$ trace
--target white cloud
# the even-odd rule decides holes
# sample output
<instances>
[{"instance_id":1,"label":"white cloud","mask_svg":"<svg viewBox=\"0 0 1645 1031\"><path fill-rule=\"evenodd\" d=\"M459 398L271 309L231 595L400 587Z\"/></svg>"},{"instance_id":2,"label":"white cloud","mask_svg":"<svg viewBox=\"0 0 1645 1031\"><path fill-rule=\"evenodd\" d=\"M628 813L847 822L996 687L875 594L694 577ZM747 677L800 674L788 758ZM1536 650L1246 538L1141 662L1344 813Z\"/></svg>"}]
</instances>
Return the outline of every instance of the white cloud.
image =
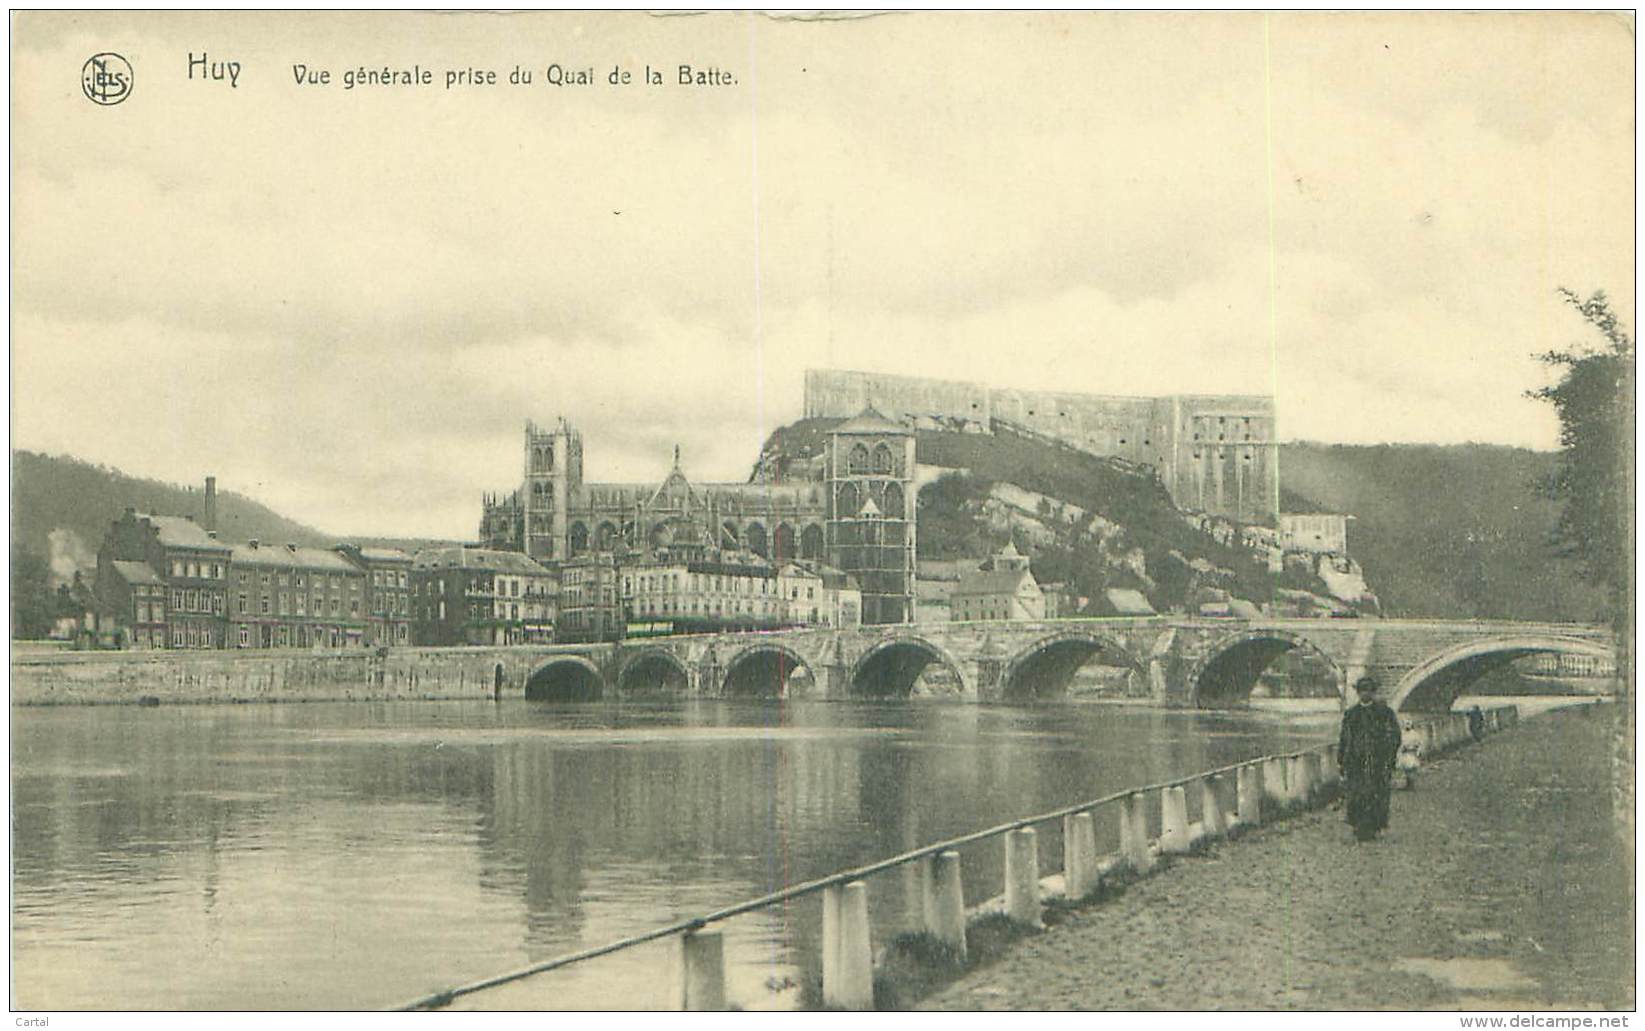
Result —
<instances>
[{"instance_id":1,"label":"white cloud","mask_svg":"<svg viewBox=\"0 0 1645 1031\"><path fill-rule=\"evenodd\" d=\"M803 369L847 366L1109 393L1277 391L1283 434L1324 440L1482 440L1551 447L1554 420L1521 396L1542 374L1529 355L1581 333L1553 288L1607 288L1632 320L1632 35L1616 18L1578 15L1274 16L1230 15L912 15L805 24L756 17L249 15L21 15L14 58L14 438L19 446L72 453L148 475L191 482L208 472L296 517L337 533L472 534L481 490L507 488L517 476L520 423L565 414L585 430L590 478L660 478L676 441L698 478L742 478L766 432L800 413ZM714 63L742 79L721 91L303 92L290 85L290 65L525 64L576 65ZM131 55L142 81L126 105L97 109L74 90L80 60L105 47ZM245 63L239 91L185 80L185 54L206 44Z\"/></svg>"}]
</instances>

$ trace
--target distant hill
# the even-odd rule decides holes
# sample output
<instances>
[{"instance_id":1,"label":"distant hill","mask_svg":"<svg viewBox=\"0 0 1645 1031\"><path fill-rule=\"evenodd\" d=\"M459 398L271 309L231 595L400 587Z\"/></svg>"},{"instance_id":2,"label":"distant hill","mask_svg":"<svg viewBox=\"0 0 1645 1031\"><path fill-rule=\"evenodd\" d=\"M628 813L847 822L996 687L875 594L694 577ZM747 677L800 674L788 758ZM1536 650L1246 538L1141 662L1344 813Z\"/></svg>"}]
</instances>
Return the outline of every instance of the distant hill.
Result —
<instances>
[{"instance_id":1,"label":"distant hill","mask_svg":"<svg viewBox=\"0 0 1645 1031\"><path fill-rule=\"evenodd\" d=\"M1186 521L1151 473L1040 438L1006 431L989 434L919 430L915 449L920 465L965 471L965 476L949 475L925 484L919 493L919 559L983 559L1010 538L1030 559L1041 582L1066 582L1076 594L1095 599L1099 613L1105 588L1127 588L1142 591L1159 611L1191 607L1203 588L1217 587L1259 604L1272 598L1275 578L1247 551L1225 546ZM764 445L754 475L797 474L818 458L837 419L806 419L775 430Z\"/></svg>"},{"instance_id":2,"label":"distant hill","mask_svg":"<svg viewBox=\"0 0 1645 1031\"><path fill-rule=\"evenodd\" d=\"M1298 443L1281 446L1282 510L1344 512L1357 517L1349 525L1349 551L1362 565L1388 616L1599 621L1607 610L1603 593L1579 578L1576 566L1552 559L1549 541L1560 508L1535 494L1534 484L1553 470L1557 455L1490 444L1355 446Z\"/></svg>"},{"instance_id":3,"label":"distant hill","mask_svg":"<svg viewBox=\"0 0 1645 1031\"><path fill-rule=\"evenodd\" d=\"M54 579L68 579L76 568L93 569L97 550L111 522L119 518L128 505L150 513L202 518L204 486L187 487L129 476L116 469L71 458L17 450L12 452L12 541L50 560ZM315 529L289 519L240 494L220 491L217 499L219 537L231 543L250 539L327 546L335 540Z\"/></svg>"},{"instance_id":4,"label":"distant hill","mask_svg":"<svg viewBox=\"0 0 1645 1031\"><path fill-rule=\"evenodd\" d=\"M1325 511L1351 513L1349 544L1386 616L1581 621L1603 621L1607 609L1602 592L1579 578L1575 566L1552 558L1549 540L1560 509L1536 494L1534 485L1554 468L1556 454L1494 445L1393 445L1359 446L1296 443L1281 446L1282 510L1290 512ZM998 545L1001 533L982 516L992 484L1008 482L1076 506L1124 528L1122 546L1142 549L1154 584L1129 582L1109 544L1101 557L1087 543L1071 540L1036 547L1035 571L1043 579L1069 579L1084 592L1103 586L1142 586L1157 606L1181 603L1190 588L1163 558L1172 550L1233 572L1236 595L1260 602L1273 585L1242 553L1219 545L1182 521L1160 485L1106 459L1007 435L921 432L916 437L920 463L970 469L971 480L930 483L921 493L919 545L921 558L977 557ZM758 469L791 471L819 455L834 420L811 419L778 429L766 443Z\"/></svg>"}]
</instances>

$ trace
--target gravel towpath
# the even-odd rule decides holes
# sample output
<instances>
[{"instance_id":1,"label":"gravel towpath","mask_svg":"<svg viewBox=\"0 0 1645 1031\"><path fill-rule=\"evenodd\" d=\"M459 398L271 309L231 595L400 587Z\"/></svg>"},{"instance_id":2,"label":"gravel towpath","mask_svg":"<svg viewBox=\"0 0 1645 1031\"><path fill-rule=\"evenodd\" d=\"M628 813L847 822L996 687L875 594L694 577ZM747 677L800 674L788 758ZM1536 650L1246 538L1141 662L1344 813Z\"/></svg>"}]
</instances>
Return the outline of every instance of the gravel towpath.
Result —
<instances>
[{"instance_id":1,"label":"gravel towpath","mask_svg":"<svg viewBox=\"0 0 1645 1031\"><path fill-rule=\"evenodd\" d=\"M1633 855L1614 830L1609 795L1613 708L1601 706L1546 714L1426 766L1416 791L1396 790L1390 831L1373 843L1357 844L1337 808L1306 814L1186 859L1108 901L1066 914L1057 925L1014 946L1005 956L925 1001L923 1008L960 1010L1619 1009L1635 1006Z\"/></svg>"}]
</instances>

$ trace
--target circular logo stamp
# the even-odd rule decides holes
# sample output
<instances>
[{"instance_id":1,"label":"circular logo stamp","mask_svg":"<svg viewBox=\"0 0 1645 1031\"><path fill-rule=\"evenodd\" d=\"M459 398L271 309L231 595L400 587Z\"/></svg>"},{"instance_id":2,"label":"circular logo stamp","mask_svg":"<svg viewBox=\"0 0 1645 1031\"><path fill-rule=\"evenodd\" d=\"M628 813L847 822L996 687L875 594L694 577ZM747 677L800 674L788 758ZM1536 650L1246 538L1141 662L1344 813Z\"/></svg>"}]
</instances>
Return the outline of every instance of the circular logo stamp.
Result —
<instances>
[{"instance_id":1,"label":"circular logo stamp","mask_svg":"<svg viewBox=\"0 0 1645 1031\"><path fill-rule=\"evenodd\" d=\"M106 52L94 55L85 62L82 69L82 87L86 97L95 103L106 106L122 103L130 94L133 86L133 71L127 60L117 53Z\"/></svg>"}]
</instances>

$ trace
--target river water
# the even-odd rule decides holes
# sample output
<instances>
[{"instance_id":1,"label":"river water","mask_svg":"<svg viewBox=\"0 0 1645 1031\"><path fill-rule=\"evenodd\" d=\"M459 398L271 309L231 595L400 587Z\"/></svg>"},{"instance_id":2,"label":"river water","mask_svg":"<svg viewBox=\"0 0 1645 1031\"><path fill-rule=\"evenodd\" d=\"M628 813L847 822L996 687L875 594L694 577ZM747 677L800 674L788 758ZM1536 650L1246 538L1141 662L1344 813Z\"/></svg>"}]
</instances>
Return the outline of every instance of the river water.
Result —
<instances>
[{"instance_id":1,"label":"river water","mask_svg":"<svg viewBox=\"0 0 1645 1031\"><path fill-rule=\"evenodd\" d=\"M1106 793L1328 739L1338 719L1333 704L1300 703L1223 713L1094 704L1011 708L953 704L685 703L564 707L517 702L222 706L13 708L12 715L14 1009L345 1009L381 1007L657 926L957 834ZM815 897L725 922L730 1000L748 1009L794 1006L797 983L816 972L821 902ZM671 1004L673 951L662 942L472 997L465 1005L502 1008L644 1008ZM901 873L871 879L871 911L877 940L899 930L907 910ZM963 850L967 904L1000 891L999 842ZM1061 867L1056 827L1040 833L1043 871ZM1114 815L1103 814L1098 827L1111 848Z\"/></svg>"}]
</instances>

